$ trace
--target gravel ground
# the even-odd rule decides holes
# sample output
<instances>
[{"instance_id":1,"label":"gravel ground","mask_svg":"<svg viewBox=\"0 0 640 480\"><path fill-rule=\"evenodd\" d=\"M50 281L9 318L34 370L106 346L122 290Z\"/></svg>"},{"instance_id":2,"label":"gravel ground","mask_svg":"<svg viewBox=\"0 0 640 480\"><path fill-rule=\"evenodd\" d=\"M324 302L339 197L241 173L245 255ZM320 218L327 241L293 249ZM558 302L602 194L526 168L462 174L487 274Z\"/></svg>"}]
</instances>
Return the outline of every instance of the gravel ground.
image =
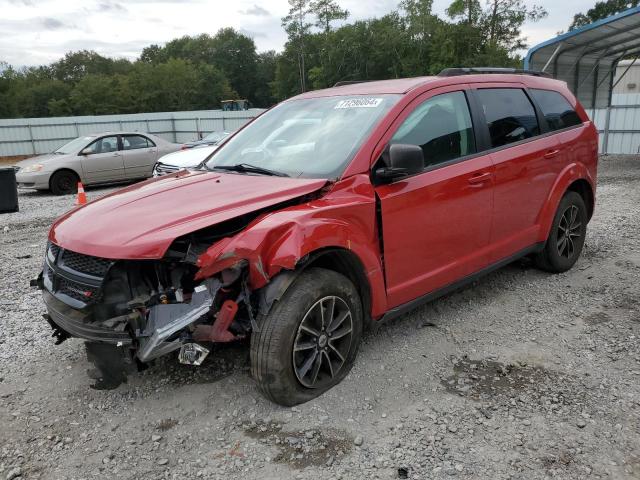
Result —
<instances>
[{"instance_id":1,"label":"gravel ground","mask_svg":"<svg viewBox=\"0 0 640 480\"><path fill-rule=\"evenodd\" d=\"M468 288L441 299L367 335L352 373L338 386L315 401L293 408L280 408L261 397L249 376L247 347L240 345L222 347L200 368L180 366L173 357L161 360L114 391L92 390L83 343L75 338L55 347L49 326L41 319L44 308L38 292L30 290L28 282L39 273L48 227L55 217L71 207L73 198L21 192L21 212L0 216L0 478L85 479L91 478L134 479L177 478L313 479L412 478L521 479L640 478L640 158L608 156L601 160L597 210L589 229L584 254L570 273L549 276L521 261L499 271ZM111 190L88 190L90 199Z\"/></svg>"}]
</instances>

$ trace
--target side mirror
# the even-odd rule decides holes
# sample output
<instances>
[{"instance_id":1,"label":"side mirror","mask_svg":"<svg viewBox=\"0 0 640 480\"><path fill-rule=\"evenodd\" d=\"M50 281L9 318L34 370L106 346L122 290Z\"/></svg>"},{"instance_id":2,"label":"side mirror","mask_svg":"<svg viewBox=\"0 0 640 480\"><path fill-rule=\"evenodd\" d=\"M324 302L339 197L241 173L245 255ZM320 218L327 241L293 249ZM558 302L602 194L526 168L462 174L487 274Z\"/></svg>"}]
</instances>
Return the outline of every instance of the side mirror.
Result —
<instances>
[{"instance_id":1,"label":"side mirror","mask_svg":"<svg viewBox=\"0 0 640 480\"><path fill-rule=\"evenodd\" d=\"M84 148L80 153L80 154L85 156L93 153L91 149L92 148Z\"/></svg>"},{"instance_id":2,"label":"side mirror","mask_svg":"<svg viewBox=\"0 0 640 480\"><path fill-rule=\"evenodd\" d=\"M424 168L424 155L421 147L416 145L406 144L392 144L389 148L389 166L377 169L375 172L376 177L384 183L388 183L394 180L422 172Z\"/></svg>"}]
</instances>

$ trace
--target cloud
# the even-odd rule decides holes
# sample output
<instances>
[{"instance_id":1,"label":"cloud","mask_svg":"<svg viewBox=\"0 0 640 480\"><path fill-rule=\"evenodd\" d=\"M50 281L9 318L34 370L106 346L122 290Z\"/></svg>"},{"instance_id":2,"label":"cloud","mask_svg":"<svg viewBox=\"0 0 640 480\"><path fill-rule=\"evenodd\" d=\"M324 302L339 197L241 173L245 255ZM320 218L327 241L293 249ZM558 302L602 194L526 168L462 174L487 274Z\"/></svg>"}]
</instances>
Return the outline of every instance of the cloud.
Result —
<instances>
[{"instance_id":1,"label":"cloud","mask_svg":"<svg viewBox=\"0 0 640 480\"><path fill-rule=\"evenodd\" d=\"M115 2L110 1L106 1L98 2L97 9L100 12L126 12L127 10L122 4Z\"/></svg>"},{"instance_id":2,"label":"cloud","mask_svg":"<svg viewBox=\"0 0 640 480\"><path fill-rule=\"evenodd\" d=\"M58 30L62 29L73 28L72 26L68 25L61 21L55 18L51 17L44 17L39 19L39 22L45 30Z\"/></svg>"},{"instance_id":3,"label":"cloud","mask_svg":"<svg viewBox=\"0 0 640 480\"><path fill-rule=\"evenodd\" d=\"M244 15L263 16L271 16L270 12L262 7L256 4L253 5L253 6L245 10L238 12Z\"/></svg>"}]
</instances>

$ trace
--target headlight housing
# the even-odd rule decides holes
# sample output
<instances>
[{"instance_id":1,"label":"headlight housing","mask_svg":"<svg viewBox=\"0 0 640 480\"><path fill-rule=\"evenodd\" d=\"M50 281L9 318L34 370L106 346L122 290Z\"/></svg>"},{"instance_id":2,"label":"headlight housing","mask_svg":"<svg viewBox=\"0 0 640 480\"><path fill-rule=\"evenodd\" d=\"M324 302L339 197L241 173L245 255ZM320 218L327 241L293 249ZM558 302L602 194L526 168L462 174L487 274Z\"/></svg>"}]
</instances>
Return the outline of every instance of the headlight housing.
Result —
<instances>
[{"instance_id":1,"label":"headlight housing","mask_svg":"<svg viewBox=\"0 0 640 480\"><path fill-rule=\"evenodd\" d=\"M37 172L41 171L44 167L44 165L40 164L34 164L22 168L20 169L20 173L30 173Z\"/></svg>"}]
</instances>

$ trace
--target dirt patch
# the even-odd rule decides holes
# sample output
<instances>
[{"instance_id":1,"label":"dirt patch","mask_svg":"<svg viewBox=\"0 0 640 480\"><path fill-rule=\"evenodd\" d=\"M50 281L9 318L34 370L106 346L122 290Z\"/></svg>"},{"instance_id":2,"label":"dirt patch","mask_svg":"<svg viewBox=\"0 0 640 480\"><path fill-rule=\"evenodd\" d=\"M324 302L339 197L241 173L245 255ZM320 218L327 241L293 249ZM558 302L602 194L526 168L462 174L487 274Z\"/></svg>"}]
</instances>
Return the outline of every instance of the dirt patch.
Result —
<instances>
[{"instance_id":1,"label":"dirt patch","mask_svg":"<svg viewBox=\"0 0 640 480\"><path fill-rule=\"evenodd\" d=\"M342 457L351 451L353 441L346 433L333 429L328 430L310 429L304 431L292 432L283 431L280 424L270 422L266 423L244 424L244 433L249 437L263 440L269 445L276 448L280 451L273 460L279 463L284 463L295 469L300 469L311 466L332 465L334 461Z\"/></svg>"},{"instance_id":2,"label":"dirt patch","mask_svg":"<svg viewBox=\"0 0 640 480\"><path fill-rule=\"evenodd\" d=\"M596 312L589 315L584 318L584 322L589 325L596 325L608 322L612 319L604 312Z\"/></svg>"},{"instance_id":3,"label":"dirt patch","mask_svg":"<svg viewBox=\"0 0 640 480\"><path fill-rule=\"evenodd\" d=\"M172 418L168 418L160 421L157 426L157 430L165 432L179 424L178 420Z\"/></svg>"},{"instance_id":4,"label":"dirt patch","mask_svg":"<svg viewBox=\"0 0 640 480\"><path fill-rule=\"evenodd\" d=\"M20 155L16 156L12 156L0 157L0 165L9 165L13 164L30 157L31 155Z\"/></svg>"},{"instance_id":5,"label":"dirt patch","mask_svg":"<svg viewBox=\"0 0 640 480\"><path fill-rule=\"evenodd\" d=\"M546 380L549 375L548 371L540 367L529 366L525 364L506 364L490 360L474 360L463 358L454 364L454 374L442 380L442 384L446 387L448 392L478 400L485 400L501 395L512 396L515 392L527 389Z\"/></svg>"}]
</instances>

